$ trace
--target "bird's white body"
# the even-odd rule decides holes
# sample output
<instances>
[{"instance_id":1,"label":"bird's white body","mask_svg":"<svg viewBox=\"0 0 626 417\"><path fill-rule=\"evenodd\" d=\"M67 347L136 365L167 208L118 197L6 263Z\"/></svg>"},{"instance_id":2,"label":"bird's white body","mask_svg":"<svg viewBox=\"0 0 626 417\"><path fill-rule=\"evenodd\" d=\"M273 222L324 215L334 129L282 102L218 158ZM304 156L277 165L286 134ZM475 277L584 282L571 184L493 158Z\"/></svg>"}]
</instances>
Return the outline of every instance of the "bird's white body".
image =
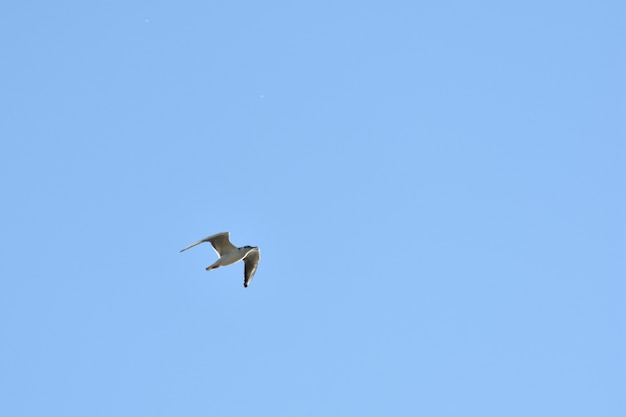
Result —
<instances>
[{"instance_id":1,"label":"bird's white body","mask_svg":"<svg viewBox=\"0 0 626 417\"><path fill-rule=\"evenodd\" d=\"M237 248L228 252L223 253L217 261L212 265L206 268L208 270L214 269L218 267L230 265L239 261L243 260L250 251L256 249L249 247L240 247L242 248Z\"/></svg>"},{"instance_id":2,"label":"bird's white body","mask_svg":"<svg viewBox=\"0 0 626 417\"><path fill-rule=\"evenodd\" d=\"M220 258L214 263L206 268L207 271L232 264L237 262L243 260L245 265L244 270L244 287L247 287L252 280L257 268L260 258L260 250L256 247L250 246L236 247L229 241L229 232L223 232L208 237L192 244L181 250L182 252L192 247L205 242L210 242Z\"/></svg>"}]
</instances>

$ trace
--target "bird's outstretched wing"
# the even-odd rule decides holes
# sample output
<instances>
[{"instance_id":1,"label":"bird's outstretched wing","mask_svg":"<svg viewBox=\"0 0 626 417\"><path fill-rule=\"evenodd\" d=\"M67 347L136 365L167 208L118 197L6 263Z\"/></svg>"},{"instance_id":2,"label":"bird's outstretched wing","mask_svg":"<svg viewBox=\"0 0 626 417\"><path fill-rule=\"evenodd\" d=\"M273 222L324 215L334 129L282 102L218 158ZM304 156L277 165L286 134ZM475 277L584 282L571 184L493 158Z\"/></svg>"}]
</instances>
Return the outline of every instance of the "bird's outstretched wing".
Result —
<instances>
[{"instance_id":1,"label":"bird's outstretched wing","mask_svg":"<svg viewBox=\"0 0 626 417\"><path fill-rule=\"evenodd\" d=\"M248 286L252 280L257 269L260 258L260 251L257 247L246 254L243 260L245 265L244 270L244 287Z\"/></svg>"},{"instance_id":2,"label":"bird's outstretched wing","mask_svg":"<svg viewBox=\"0 0 626 417\"><path fill-rule=\"evenodd\" d=\"M184 248L179 252L182 252L190 248L205 242L210 242L217 253L220 257L224 253L232 251L237 249L229 240L229 232L224 232L215 234L198 241Z\"/></svg>"}]
</instances>

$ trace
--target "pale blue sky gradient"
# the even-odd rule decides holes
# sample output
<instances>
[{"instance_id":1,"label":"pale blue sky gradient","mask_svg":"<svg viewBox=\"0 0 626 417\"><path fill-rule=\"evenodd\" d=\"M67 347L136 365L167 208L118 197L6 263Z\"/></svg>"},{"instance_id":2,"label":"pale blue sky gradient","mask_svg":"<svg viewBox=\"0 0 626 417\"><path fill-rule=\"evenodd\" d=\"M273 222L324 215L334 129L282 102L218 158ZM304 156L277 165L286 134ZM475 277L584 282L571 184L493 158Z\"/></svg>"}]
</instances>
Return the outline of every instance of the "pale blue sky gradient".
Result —
<instances>
[{"instance_id":1,"label":"pale blue sky gradient","mask_svg":"<svg viewBox=\"0 0 626 417\"><path fill-rule=\"evenodd\" d=\"M0 416L25 416L336 416L617 417L626 415L626 258L626 7L622 1L431 2L401 1L379 2L25 1L0 4L0 179L3 198L0 249ZM243 289L243 264L205 272L216 257L208 244L179 253L191 241L228 230L235 244L261 247L261 263L251 287Z\"/></svg>"}]
</instances>

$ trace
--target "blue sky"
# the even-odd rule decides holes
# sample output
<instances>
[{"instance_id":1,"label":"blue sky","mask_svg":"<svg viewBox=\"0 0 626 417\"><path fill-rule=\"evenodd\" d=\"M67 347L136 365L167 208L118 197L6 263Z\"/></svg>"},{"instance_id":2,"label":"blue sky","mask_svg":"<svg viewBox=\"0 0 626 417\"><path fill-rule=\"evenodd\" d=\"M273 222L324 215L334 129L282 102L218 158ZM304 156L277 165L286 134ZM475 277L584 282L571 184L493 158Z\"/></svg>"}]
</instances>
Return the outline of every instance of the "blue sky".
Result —
<instances>
[{"instance_id":1,"label":"blue sky","mask_svg":"<svg viewBox=\"0 0 626 417\"><path fill-rule=\"evenodd\" d=\"M0 414L10 416L550 416L622 416L626 414L626 118L625 5L617 1L575 2L377 2L25 1L0 4L0 138L0 179L3 193L0 277ZM253 283L244 290L242 264L205 272L216 256L207 244L181 254L178 250L204 236L229 230L234 244L260 246L262 259Z\"/></svg>"}]
</instances>

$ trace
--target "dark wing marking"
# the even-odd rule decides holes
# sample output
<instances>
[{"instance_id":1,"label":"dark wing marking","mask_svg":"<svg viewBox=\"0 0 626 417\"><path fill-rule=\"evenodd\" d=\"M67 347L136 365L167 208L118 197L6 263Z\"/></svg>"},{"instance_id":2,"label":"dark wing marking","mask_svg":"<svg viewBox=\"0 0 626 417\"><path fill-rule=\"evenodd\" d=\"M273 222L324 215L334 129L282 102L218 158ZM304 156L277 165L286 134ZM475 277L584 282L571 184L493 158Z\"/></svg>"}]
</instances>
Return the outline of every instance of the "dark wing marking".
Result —
<instances>
[{"instance_id":1,"label":"dark wing marking","mask_svg":"<svg viewBox=\"0 0 626 417\"><path fill-rule=\"evenodd\" d=\"M248 286L252 280L257 269L260 258L260 251L257 247L248 253L243 260L245 265L244 272L244 287L248 287Z\"/></svg>"}]
</instances>

